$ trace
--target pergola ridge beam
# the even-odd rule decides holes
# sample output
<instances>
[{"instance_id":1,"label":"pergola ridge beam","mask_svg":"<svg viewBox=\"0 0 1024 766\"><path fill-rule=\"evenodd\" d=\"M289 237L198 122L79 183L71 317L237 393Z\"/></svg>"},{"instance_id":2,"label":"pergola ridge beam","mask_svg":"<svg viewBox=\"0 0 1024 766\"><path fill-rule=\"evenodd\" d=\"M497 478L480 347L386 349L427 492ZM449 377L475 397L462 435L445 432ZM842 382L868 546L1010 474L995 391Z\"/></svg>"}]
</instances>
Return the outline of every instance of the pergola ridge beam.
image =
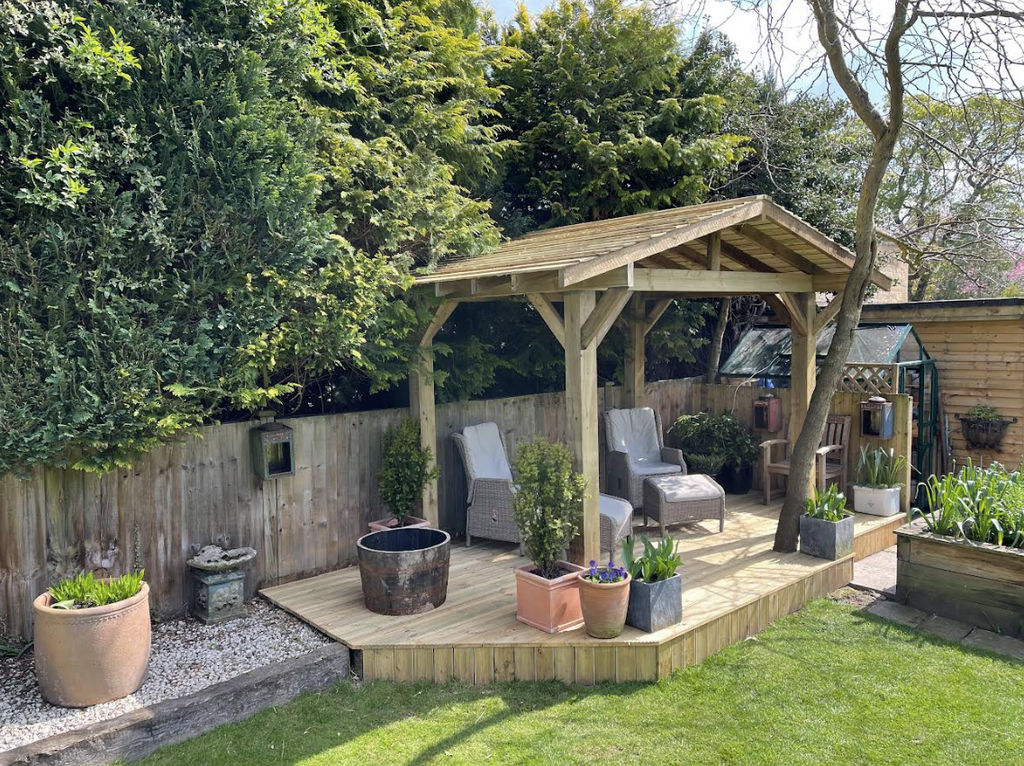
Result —
<instances>
[{"instance_id":1,"label":"pergola ridge beam","mask_svg":"<svg viewBox=\"0 0 1024 766\"><path fill-rule=\"evenodd\" d=\"M721 230L755 218L761 214L766 200L756 199L724 212L713 214L704 219L677 228L667 233L572 266L566 267L563 272L563 285L566 287L580 283L616 267L626 265L690 241L704 237Z\"/></svg>"},{"instance_id":2,"label":"pergola ridge beam","mask_svg":"<svg viewBox=\"0 0 1024 766\"><path fill-rule=\"evenodd\" d=\"M583 324L581 332L581 345L583 350L587 350L593 345L599 345L634 292L627 288L612 288L605 292Z\"/></svg>"},{"instance_id":3,"label":"pergola ridge beam","mask_svg":"<svg viewBox=\"0 0 1024 766\"><path fill-rule=\"evenodd\" d=\"M545 295L538 293L528 293L526 297L536 310L560 344L564 349L565 343L565 328L564 321L553 304Z\"/></svg>"}]
</instances>

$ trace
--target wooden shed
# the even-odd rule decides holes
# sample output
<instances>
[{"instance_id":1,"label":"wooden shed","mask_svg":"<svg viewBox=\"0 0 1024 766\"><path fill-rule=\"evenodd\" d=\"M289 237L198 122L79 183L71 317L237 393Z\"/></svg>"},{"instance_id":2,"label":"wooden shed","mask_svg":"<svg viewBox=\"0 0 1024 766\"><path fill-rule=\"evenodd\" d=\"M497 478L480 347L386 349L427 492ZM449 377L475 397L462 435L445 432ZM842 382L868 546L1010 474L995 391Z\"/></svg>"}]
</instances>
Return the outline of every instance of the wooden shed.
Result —
<instances>
[{"instance_id":1,"label":"wooden shed","mask_svg":"<svg viewBox=\"0 0 1024 766\"><path fill-rule=\"evenodd\" d=\"M1024 298L1005 298L897 303L864 305L863 322L912 324L935 363L941 380L943 416L948 423L953 459L961 465L969 458L986 463L997 460L1012 468L1024 460ZM992 406L1007 420L1017 419L1008 426L998 449L981 449L968 447L957 415L963 415L974 405Z\"/></svg>"}]
</instances>

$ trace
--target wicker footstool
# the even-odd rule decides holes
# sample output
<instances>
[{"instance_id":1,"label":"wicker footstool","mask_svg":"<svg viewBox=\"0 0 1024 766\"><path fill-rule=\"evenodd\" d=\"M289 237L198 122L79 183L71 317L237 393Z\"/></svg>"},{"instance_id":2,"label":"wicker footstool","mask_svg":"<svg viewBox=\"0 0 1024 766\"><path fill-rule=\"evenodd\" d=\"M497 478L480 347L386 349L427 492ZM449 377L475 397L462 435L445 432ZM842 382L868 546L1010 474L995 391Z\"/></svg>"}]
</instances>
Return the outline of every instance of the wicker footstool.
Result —
<instances>
[{"instance_id":1,"label":"wicker footstool","mask_svg":"<svg viewBox=\"0 0 1024 766\"><path fill-rule=\"evenodd\" d=\"M720 532L724 530L725 508L725 492L719 484L707 475L695 474L676 474L646 478L644 485L644 501L643 508L645 527L648 515L658 520L662 537L666 535L666 526L718 518Z\"/></svg>"}]
</instances>

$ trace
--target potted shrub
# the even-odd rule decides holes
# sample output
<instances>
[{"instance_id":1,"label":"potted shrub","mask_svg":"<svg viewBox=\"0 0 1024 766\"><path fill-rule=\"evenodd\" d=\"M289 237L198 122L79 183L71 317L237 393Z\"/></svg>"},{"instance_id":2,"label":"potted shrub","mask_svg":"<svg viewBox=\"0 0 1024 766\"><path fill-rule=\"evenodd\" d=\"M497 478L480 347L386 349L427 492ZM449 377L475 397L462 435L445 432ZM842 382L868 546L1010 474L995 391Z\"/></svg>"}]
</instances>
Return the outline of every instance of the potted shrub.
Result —
<instances>
[{"instance_id":1,"label":"potted shrub","mask_svg":"<svg viewBox=\"0 0 1024 766\"><path fill-rule=\"evenodd\" d=\"M437 467L432 465L432 451L421 446L419 424L411 418L405 418L397 424L388 427L383 438L383 463L380 478L380 495L383 503L393 514L385 519L369 522L371 533L401 527L429 527L427 520L412 515L412 511L421 500L424 487L437 476Z\"/></svg>"},{"instance_id":2,"label":"potted shrub","mask_svg":"<svg viewBox=\"0 0 1024 766\"><path fill-rule=\"evenodd\" d=\"M806 513L800 518L800 551L816 557L832 560L837 560L852 554L854 547L854 517L846 511L846 498L835 484L830 484L823 492L816 491L814 499L808 498L806 502Z\"/></svg>"},{"instance_id":3,"label":"potted shrub","mask_svg":"<svg viewBox=\"0 0 1024 766\"><path fill-rule=\"evenodd\" d=\"M957 415L961 422L961 428L968 446L972 448L989 449L999 448L1004 433L1007 426L1016 421L1016 417L1008 420L1002 417L999 412L990 406L978 405L971 407L964 415Z\"/></svg>"},{"instance_id":4,"label":"potted shrub","mask_svg":"<svg viewBox=\"0 0 1024 766\"><path fill-rule=\"evenodd\" d=\"M52 704L67 707L85 707L125 697L139 689L146 678L150 656L151 630L148 586L143 579L144 573L140 571L114 579L101 580L88 573L63 580L35 599L33 604L34 620L33 636L37 679L44 698Z\"/></svg>"},{"instance_id":5,"label":"potted shrub","mask_svg":"<svg viewBox=\"0 0 1024 766\"><path fill-rule=\"evenodd\" d=\"M532 562L515 568L517 611L517 620L552 634L577 627L583 622L577 574L584 568L562 560L563 553L577 532L586 488L586 478L572 470L572 455L565 446L539 439L519 447L514 464L518 488L513 500L516 523L520 532L525 552Z\"/></svg>"},{"instance_id":6,"label":"potted shrub","mask_svg":"<svg viewBox=\"0 0 1024 766\"><path fill-rule=\"evenodd\" d=\"M859 482L853 485L855 511L876 516L892 516L900 511L900 496L903 485L902 480L906 467L906 458L901 455L896 455L894 449L885 450L880 448L869 450L862 446L858 466Z\"/></svg>"},{"instance_id":7,"label":"potted shrub","mask_svg":"<svg viewBox=\"0 0 1024 766\"><path fill-rule=\"evenodd\" d=\"M671 432L684 454L689 472L706 474L716 478L727 492L735 494L747 494L752 487L752 468L758 459L757 441L748 429L732 414L713 415L705 412L692 415L681 415L673 424Z\"/></svg>"},{"instance_id":8,"label":"potted shrub","mask_svg":"<svg viewBox=\"0 0 1024 766\"><path fill-rule=\"evenodd\" d=\"M658 545L653 545L647 536L640 537L644 551L640 557L634 557L635 540L630 536L623 541L623 563L632 578L629 595L626 623L649 633L680 623L682 619L682 576L676 571L682 562L677 552L677 541L669 537L663 538Z\"/></svg>"},{"instance_id":9,"label":"potted shrub","mask_svg":"<svg viewBox=\"0 0 1024 766\"><path fill-rule=\"evenodd\" d=\"M588 568L578 574L581 606L586 630L590 636L601 639L615 638L621 634L625 626L629 597L631 578L625 567L615 567L614 562L610 560L607 566L599 566L592 560Z\"/></svg>"}]
</instances>

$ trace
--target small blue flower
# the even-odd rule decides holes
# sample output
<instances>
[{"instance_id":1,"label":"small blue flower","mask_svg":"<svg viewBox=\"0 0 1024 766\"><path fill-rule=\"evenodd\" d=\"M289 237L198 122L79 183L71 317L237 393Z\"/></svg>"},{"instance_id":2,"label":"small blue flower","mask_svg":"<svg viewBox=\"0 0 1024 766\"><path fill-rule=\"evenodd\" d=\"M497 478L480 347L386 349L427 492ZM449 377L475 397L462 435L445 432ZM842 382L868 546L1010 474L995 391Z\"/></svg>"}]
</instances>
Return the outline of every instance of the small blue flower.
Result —
<instances>
[{"instance_id":1,"label":"small blue flower","mask_svg":"<svg viewBox=\"0 0 1024 766\"><path fill-rule=\"evenodd\" d=\"M592 570L595 566L596 568L596 561L594 560L590 560L589 565Z\"/></svg>"}]
</instances>

